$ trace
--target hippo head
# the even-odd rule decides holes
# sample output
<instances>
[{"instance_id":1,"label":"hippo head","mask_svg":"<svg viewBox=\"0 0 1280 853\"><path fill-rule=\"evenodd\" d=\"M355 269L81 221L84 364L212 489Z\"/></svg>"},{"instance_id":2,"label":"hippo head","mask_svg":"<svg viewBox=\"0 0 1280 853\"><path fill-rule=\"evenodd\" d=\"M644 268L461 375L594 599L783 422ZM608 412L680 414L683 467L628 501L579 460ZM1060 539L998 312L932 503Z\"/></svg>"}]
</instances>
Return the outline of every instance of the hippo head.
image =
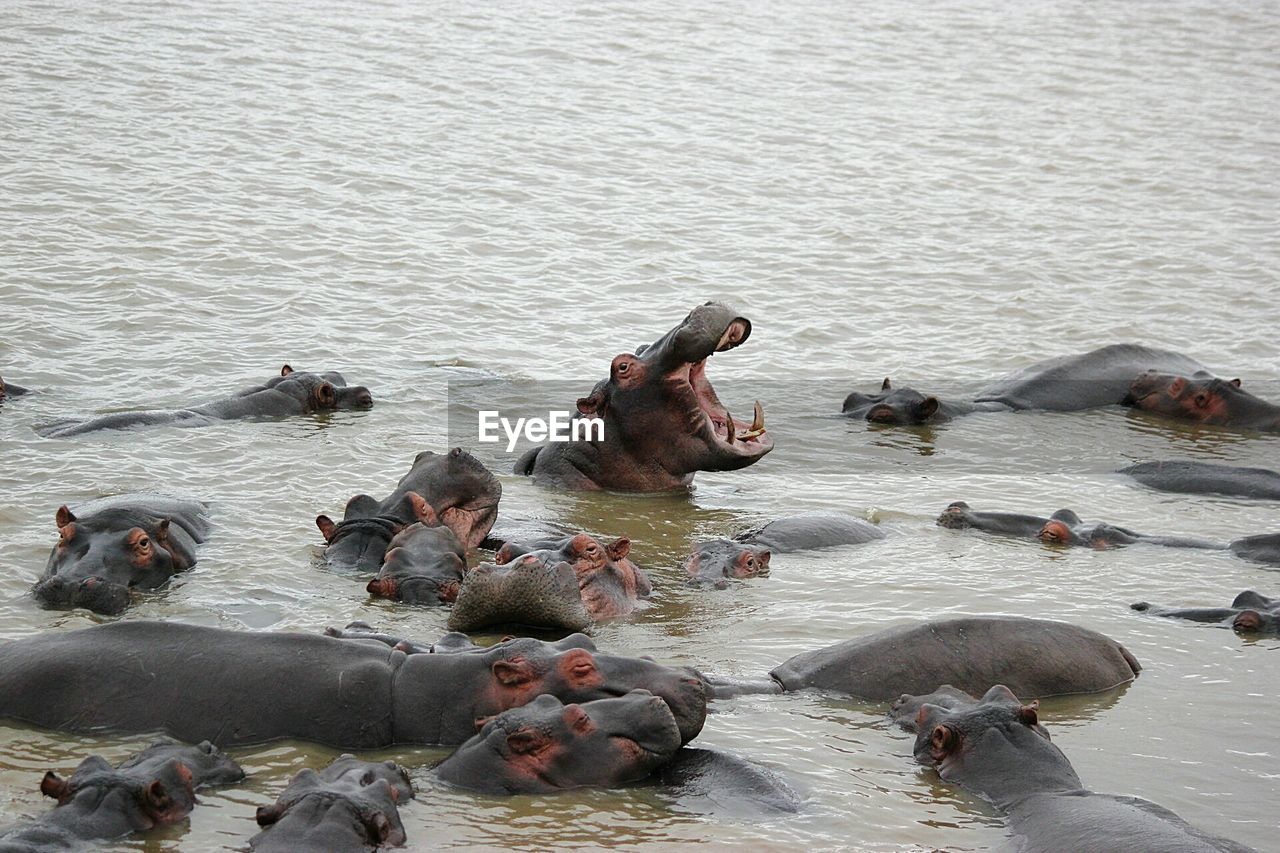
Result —
<instances>
[{"instance_id":1,"label":"hippo head","mask_svg":"<svg viewBox=\"0 0 1280 853\"><path fill-rule=\"evenodd\" d=\"M118 772L146 773L155 767L173 761L180 762L190 772L193 789L232 784L242 780L246 774L240 766L211 742L203 741L196 746L161 740L117 767Z\"/></svg>"},{"instance_id":2,"label":"hippo head","mask_svg":"<svg viewBox=\"0 0 1280 853\"><path fill-rule=\"evenodd\" d=\"M524 625L578 631L590 626L592 619L582 600L577 577L569 563L559 560L557 552L539 551L523 555L503 566L481 563L466 574L456 595L456 602L448 620L450 630L465 631L501 625Z\"/></svg>"},{"instance_id":3,"label":"hippo head","mask_svg":"<svg viewBox=\"0 0 1280 853\"><path fill-rule=\"evenodd\" d=\"M552 695L542 695L527 704L484 721L477 735L463 745L437 768L437 775L449 783L475 790L503 794L545 793L585 786L613 787L642 779L672 758L683 740L668 704L645 690L634 690L620 697L566 705Z\"/></svg>"},{"instance_id":4,"label":"hippo head","mask_svg":"<svg viewBox=\"0 0 1280 853\"><path fill-rule=\"evenodd\" d=\"M1214 377L1187 377L1149 371L1139 376L1132 384L1124 402L1136 408L1179 419L1214 425L1229 425L1238 419L1238 413L1266 403L1242 389L1240 379L1225 380Z\"/></svg>"},{"instance_id":5,"label":"hippo head","mask_svg":"<svg viewBox=\"0 0 1280 853\"><path fill-rule=\"evenodd\" d=\"M192 562L170 540L170 522L169 518L155 519L122 529L114 511L101 512L81 521L64 505L58 509L55 518L60 537L48 560L44 576L32 589L35 596L44 607L84 607L103 614L118 614L130 601L130 586L156 587L176 572L190 568Z\"/></svg>"},{"instance_id":6,"label":"hippo head","mask_svg":"<svg viewBox=\"0 0 1280 853\"><path fill-rule=\"evenodd\" d=\"M424 451L415 457L411 475L418 477L419 485L414 491L424 495L440 524L449 528L468 551L474 550L487 536L495 521L502 490L500 481L474 456L461 447L455 447L445 454Z\"/></svg>"},{"instance_id":7,"label":"hippo head","mask_svg":"<svg viewBox=\"0 0 1280 853\"><path fill-rule=\"evenodd\" d=\"M722 589L726 587L728 579L744 579L769 576L771 552L767 547L723 539L718 539L700 544L695 552L686 561L685 568L690 576L690 583L709 584Z\"/></svg>"},{"instance_id":8,"label":"hippo head","mask_svg":"<svg viewBox=\"0 0 1280 853\"><path fill-rule=\"evenodd\" d=\"M330 565L355 568L361 571L377 571L394 537L415 520L427 526L435 526L440 523L434 511L421 495L410 492L403 497L401 509L393 516L378 515L379 504L369 495L356 495L347 502L342 521L335 523L328 515L317 515L315 522L325 540L324 558Z\"/></svg>"},{"instance_id":9,"label":"hippo head","mask_svg":"<svg viewBox=\"0 0 1280 853\"><path fill-rule=\"evenodd\" d=\"M302 849L345 849L382 849L405 844L406 834L398 812L398 804L413 797L414 792L406 771L393 761L375 762L364 761L344 754L320 772L307 768L295 775L274 804L257 808L256 821L272 833L286 836L284 842Z\"/></svg>"},{"instance_id":10,"label":"hippo head","mask_svg":"<svg viewBox=\"0 0 1280 853\"><path fill-rule=\"evenodd\" d=\"M1244 609L1233 618L1232 627L1235 631L1242 633L1267 634L1275 634L1280 633L1280 614L1265 612L1254 609Z\"/></svg>"},{"instance_id":11,"label":"hippo head","mask_svg":"<svg viewBox=\"0 0 1280 853\"><path fill-rule=\"evenodd\" d=\"M914 753L920 763L935 767L943 780L958 784L1003 807L1031 793L1048 790L1079 790L1080 782L1066 757L1050 741L1048 733L1038 722L1038 702L1023 705L1005 685L995 685L976 703L953 698L945 704L919 704L914 724L917 734Z\"/></svg>"},{"instance_id":12,"label":"hippo head","mask_svg":"<svg viewBox=\"0 0 1280 853\"><path fill-rule=\"evenodd\" d=\"M752 323L724 304L709 302L696 308L677 326L653 344L614 357L608 379L598 383L589 395L576 402L581 415L603 419L605 441L625 454L626 462L614 460L620 468L599 484L607 488L649 488L653 482L686 484L695 471L731 471L753 464L774 448L765 428L762 408L757 401L751 425L744 430L720 402L706 375L706 360L714 353L733 349L748 340ZM659 468L658 479L646 473L645 468Z\"/></svg>"},{"instance_id":13,"label":"hippo head","mask_svg":"<svg viewBox=\"0 0 1280 853\"><path fill-rule=\"evenodd\" d=\"M188 815L196 803L191 770L177 758L161 762L151 762L139 768L118 771L98 755L83 760L70 777L63 779L52 771L47 772L41 783L41 792L68 808L67 815L80 816L100 832L104 822L120 827L120 833L174 823Z\"/></svg>"},{"instance_id":14,"label":"hippo head","mask_svg":"<svg viewBox=\"0 0 1280 853\"><path fill-rule=\"evenodd\" d=\"M845 400L841 412L848 417L864 417L868 422L905 425L926 423L937 419L941 402L936 396L924 395L912 388L892 388L890 379L886 377L878 394L851 393Z\"/></svg>"},{"instance_id":15,"label":"hippo head","mask_svg":"<svg viewBox=\"0 0 1280 853\"><path fill-rule=\"evenodd\" d=\"M347 386L340 373L332 372L321 374L294 370L290 365L284 364L279 376L266 383L266 387L273 388L296 397L303 402L307 410L314 412L371 408L373 404L371 393L365 386Z\"/></svg>"},{"instance_id":16,"label":"hippo head","mask_svg":"<svg viewBox=\"0 0 1280 853\"><path fill-rule=\"evenodd\" d=\"M570 564L581 585L596 576L606 573L614 574L634 587L638 578L644 577L643 586L647 586L647 579L637 565L628 558L631 547L631 541L624 537L606 543L586 533L580 533L572 536L540 541L532 544L523 544L512 541L505 542L495 555L495 562L502 565L528 554L538 554L548 558L554 557ZM647 590L639 593L647 595Z\"/></svg>"},{"instance_id":17,"label":"hippo head","mask_svg":"<svg viewBox=\"0 0 1280 853\"><path fill-rule=\"evenodd\" d=\"M411 604L435 605L454 601L459 591L459 584L466 571L465 551L449 528L429 526L419 522L406 527L389 542L379 576L368 583L365 590L374 595Z\"/></svg>"},{"instance_id":18,"label":"hippo head","mask_svg":"<svg viewBox=\"0 0 1280 853\"><path fill-rule=\"evenodd\" d=\"M647 658L633 658L600 654L590 639L580 633L554 643L525 638L510 639L481 652L489 668L490 684L480 706L493 709L484 712L486 716L526 704L541 694L550 694L565 702L584 702L621 696L635 689L646 690L664 700L674 716L682 742L688 742L700 732L705 721L710 687L703 677L692 668L666 666Z\"/></svg>"},{"instance_id":19,"label":"hippo head","mask_svg":"<svg viewBox=\"0 0 1280 853\"><path fill-rule=\"evenodd\" d=\"M1138 538L1133 532L1117 526L1105 523L1085 525L1076 513L1068 509L1061 509L1053 514L1040 530L1038 537L1044 542L1050 544L1087 546L1100 551L1136 542Z\"/></svg>"}]
</instances>

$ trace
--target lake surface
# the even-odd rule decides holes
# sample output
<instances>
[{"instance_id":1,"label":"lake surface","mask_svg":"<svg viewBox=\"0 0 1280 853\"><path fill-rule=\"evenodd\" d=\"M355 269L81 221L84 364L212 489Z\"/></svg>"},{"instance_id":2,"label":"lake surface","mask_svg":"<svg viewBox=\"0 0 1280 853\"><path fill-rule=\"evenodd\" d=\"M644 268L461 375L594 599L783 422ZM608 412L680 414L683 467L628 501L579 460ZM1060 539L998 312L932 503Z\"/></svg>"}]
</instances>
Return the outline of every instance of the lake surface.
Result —
<instances>
[{"instance_id":1,"label":"lake surface","mask_svg":"<svg viewBox=\"0 0 1280 853\"><path fill-rule=\"evenodd\" d=\"M653 604L629 621L595 629L598 646L729 674L758 676L793 654L904 622L961 613L1038 615L1099 629L1129 647L1146 669L1117 695L1045 701L1040 716L1090 788L1150 798L1199 826L1262 848L1274 845L1280 788L1280 642L1132 613L1129 602L1221 605L1245 588L1280 594L1280 573L1223 554L1139 546L1108 552L1063 549L934 526L948 502L1045 514L1061 507L1144 531L1229 539L1280 528L1275 503L1152 493L1112 472L1130 462L1179 457L1280 468L1280 438L1174 426L1116 408L1071 414L976 415L934 428L878 428L833 417L850 390L876 388L884 377L942 391L988 380L1042 358L1129 340L1183 351L1272 399L1280 398L1280 15L1274 5L1237 2L827 4L511 3L482 7L430 4L141 3L0 5L0 376L42 393L0 405L0 637L88 627L100 617L37 609L27 593L54 542L57 505L125 491L160 490L209 500L216 526L195 568L124 615L255 629L316 631L357 618L426 641L442 633L447 613L368 600L361 580L317 568L316 513L336 514L354 492L387 493L418 451L464 444L503 476L502 516L554 519L631 540L658 587ZM753 849L990 849L1005 837L994 811L913 763L910 737L887 726L883 707L811 692L717 702L698 743L748 756L788 779L808 800L798 816L763 816L644 788L498 800L462 794L434 782L428 769L446 750L386 751L410 768L420 792L401 812L412 847L668 848L697 841ZM748 344L711 360L707 374L736 413L762 400L777 450L743 472L699 475L692 495L649 497L555 493L508 474L514 454L476 442L449 391L495 379L521 389L503 409L564 408L606 374L611 357L659 336L705 299L731 301L755 324ZM282 365L340 371L376 395L370 412L41 440L34 426L100 411L192 405L265 380ZM844 511L879 522L889 535L871 545L773 558L772 577L719 592L686 588L680 563L693 540L810 508ZM240 848L255 831L254 808L272 801L293 773L334 755L311 745L278 744L232 751L252 776L243 786L204 793L189 823L114 850ZM117 761L151 738L71 736L0 725L0 823L43 812L38 778L96 751Z\"/></svg>"}]
</instances>

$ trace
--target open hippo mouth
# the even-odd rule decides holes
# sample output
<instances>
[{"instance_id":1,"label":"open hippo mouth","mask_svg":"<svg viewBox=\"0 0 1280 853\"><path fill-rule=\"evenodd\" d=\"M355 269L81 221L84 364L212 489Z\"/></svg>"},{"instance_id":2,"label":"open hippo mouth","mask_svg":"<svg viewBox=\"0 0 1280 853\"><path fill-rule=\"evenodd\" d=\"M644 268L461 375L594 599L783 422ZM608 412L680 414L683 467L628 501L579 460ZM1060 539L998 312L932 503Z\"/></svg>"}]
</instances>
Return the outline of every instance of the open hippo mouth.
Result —
<instances>
[{"instance_id":1,"label":"open hippo mouth","mask_svg":"<svg viewBox=\"0 0 1280 853\"><path fill-rule=\"evenodd\" d=\"M749 426L743 428L744 418L735 419L729 410L722 404L706 374L708 355L698 360L681 364L668 375L668 381L674 385L674 393L689 411L691 431L716 447L719 452L742 458L744 462L729 467L741 467L772 449L773 441L766 431L763 409L758 399L754 405L753 416ZM727 325L712 353L729 350L745 342L751 331L751 324L743 318L737 318Z\"/></svg>"}]
</instances>

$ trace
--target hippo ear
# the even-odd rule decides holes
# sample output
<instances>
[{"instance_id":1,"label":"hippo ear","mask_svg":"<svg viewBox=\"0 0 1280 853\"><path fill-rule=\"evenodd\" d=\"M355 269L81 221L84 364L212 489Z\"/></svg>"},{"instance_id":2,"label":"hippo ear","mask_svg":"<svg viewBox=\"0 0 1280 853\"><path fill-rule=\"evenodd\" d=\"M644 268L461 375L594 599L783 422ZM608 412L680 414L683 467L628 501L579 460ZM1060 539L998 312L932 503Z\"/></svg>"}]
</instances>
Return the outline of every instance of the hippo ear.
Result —
<instances>
[{"instance_id":1,"label":"hippo ear","mask_svg":"<svg viewBox=\"0 0 1280 853\"><path fill-rule=\"evenodd\" d=\"M158 780L153 780L144 788L143 795L146 806L155 813L165 812L174 804L163 783Z\"/></svg>"},{"instance_id":2,"label":"hippo ear","mask_svg":"<svg viewBox=\"0 0 1280 853\"><path fill-rule=\"evenodd\" d=\"M363 816L363 821L370 838L380 847L389 841L395 830L385 813L381 811L372 811ZM399 846L394 841L388 846Z\"/></svg>"},{"instance_id":3,"label":"hippo ear","mask_svg":"<svg viewBox=\"0 0 1280 853\"><path fill-rule=\"evenodd\" d=\"M287 363L282 366L280 373L281 376L288 376L294 372L294 369Z\"/></svg>"},{"instance_id":4,"label":"hippo ear","mask_svg":"<svg viewBox=\"0 0 1280 853\"><path fill-rule=\"evenodd\" d=\"M269 806L261 806L256 809L255 818L259 826L266 826L271 825L277 822L283 814L283 810L277 802Z\"/></svg>"},{"instance_id":5,"label":"hippo ear","mask_svg":"<svg viewBox=\"0 0 1280 853\"><path fill-rule=\"evenodd\" d=\"M69 509L66 505L61 505L58 509L55 515L55 523L58 528L62 528L75 521L76 517Z\"/></svg>"},{"instance_id":6,"label":"hippo ear","mask_svg":"<svg viewBox=\"0 0 1280 853\"><path fill-rule=\"evenodd\" d=\"M516 657L508 660L501 659L494 662L492 666L493 675L503 686L510 687L522 686L533 682L536 676L532 667L524 657Z\"/></svg>"},{"instance_id":7,"label":"hippo ear","mask_svg":"<svg viewBox=\"0 0 1280 853\"><path fill-rule=\"evenodd\" d=\"M326 542L331 542L336 532L337 525L326 515L322 514L317 516L315 522Z\"/></svg>"},{"instance_id":8,"label":"hippo ear","mask_svg":"<svg viewBox=\"0 0 1280 853\"><path fill-rule=\"evenodd\" d=\"M167 542L171 522L169 518L163 518L157 525L155 539L162 543Z\"/></svg>"},{"instance_id":9,"label":"hippo ear","mask_svg":"<svg viewBox=\"0 0 1280 853\"><path fill-rule=\"evenodd\" d=\"M1230 384L1238 388L1242 387L1242 381L1239 377L1230 380Z\"/></svg>"},{"instance_id":10,"label":"hippo ear","mask_svg":"<svg viewBox=\"0 0 1280 853\"><path fill-rule=\"evenodd\" d=\"M593 390L592 394L588 397L580 398L576 401L576 406L579 413L585 416L593 416L598 415L603 404L603 394L598 390Z\"/></svg>"},{"instance_id":11,"label":"hippo ear","mask_svg":"<svg viewBox=\"0 0 1280 853\"><path fill-rule=\"evenodd\" d=\"M1018 717L1021 722L1028 726L1034 726L1038 725L1038 710L1039 704L1037 700L1023 706L1018 710Z\"/></svg>"},{"instance_id":12,"label":"hippo ear","mask_svg":"<svg viewBox=\"0 0 1280 853\"><path fill-rule=\"evenodd\" d=\"M932 731L930 738L930 753L933 760L939 762L959 745L959 737L953 729L945 725L936 725Z\"/></svg>"},{"instance_id":13,"label":"hippo ear","mask_svg":"<svg viewBox=\"0 0 1280 853\"><path fill-rule=\"evenodd\" d=\"M615 562L623 559L629 554L631 546L630 540L625 537L621 537L608 545L606 548L609 558Z\"/></svg>"},{"instance_id":14,"label":"hippo ear","mask_svg":"<svg viewBox=\"0 0 1280 853\"><path fill-rule=\"evenodd\" d=\"M881 388L882 391L887 390L891 389L890 377L886 377L883 381Z\"/></svg>"},{"instance_id":15,"label":"hippo ear","mask_svg":"<svg viewBox=\"0 0 1280 853\"><path fill-rule=\"evenodd\" d=\"M316 387L315 395L318 403L322 406L329 408L336 406L336 392L333 385L326 380Z\"/></svg>"},{"instance_id":16,"label":"hippo ear","mask_svg":"<svg viewBox=\"0 0 1280 853\"><path fill-rule=\"evenodd\" d=\"M932 416L938 411L939 405L939 400L933 396L927 396L920 405L920 412L923 417L927 418Z\"/></svg>"},{"instance_id":17,"label":"hippo ear","mask_svg":"<svg viewBox=\"0 0 1280 853\"><path fill-rule=\"evenodd\" d=\"M426 526L435 527L441 524L435 511L421 494L414 492L408 492L405 497L415 517Z\"/></svg>"},{"instance_id":18,"label":"hippo ear","mask_svg":"<svg viewBox=\"0 0 1280 853\"><path fill-rule=\"evenodd\" d=\"M1257 632L1261 630L1263 620L1261 615L1257 610L1251 609L1246 609L1237 614L1233 620L1232 627L1235 630L1245 632Z\"/></svg>"},{"instance_id":19,"label":"hippo ear","mask_svg":"<svg viewBox=\"0 0 1280 853\"><path fill-rule=\"evenodd\" d=\"M40 785L41 793L45 796L57 799L60 802L71 793L71 786L69 782L63 779L52 771L48 771L43 778Z\"/></svg>"}]
</instances>

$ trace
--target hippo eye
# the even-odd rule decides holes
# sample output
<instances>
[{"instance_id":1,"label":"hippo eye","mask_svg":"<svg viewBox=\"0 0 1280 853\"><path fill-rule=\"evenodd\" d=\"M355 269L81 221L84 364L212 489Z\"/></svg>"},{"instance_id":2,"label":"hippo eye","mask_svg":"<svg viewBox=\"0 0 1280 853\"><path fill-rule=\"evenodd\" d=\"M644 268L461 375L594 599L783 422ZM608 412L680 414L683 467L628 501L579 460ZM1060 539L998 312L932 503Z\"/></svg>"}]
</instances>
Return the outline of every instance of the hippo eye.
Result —
<instances>
[{"instance_id":1,"label":"hippo eye","mask_svg":"<svg viewBox=\"0 0 1280 853\"><path fill-rule=\"evenodd\" d=\"M150 546L150 542L148 538L144 536L140 538L137 542L137 548L140 550L146 550Z\"/></svg>"},{"instance_id":2,"label":"hippo eye","mask_svg":"<svg viewBox=\"0 0 1280 853\"><path fill-rule=\"evenodd\" d=\"M630 364L626 361L618 363L617 369L619 374L626 374L629 370Z\"/></svg>"},{"instance_id":3,"label":"hippo eye","mask_svg":"<svg viewBox=\"0 0 1280 853\"><path fill-rule=\"evenodd\" d=\"M1202 392L1194 397L1194 402L1197 407L1204 408L1208 403L1208 395Z\"/></svg>"}]
</instances>

